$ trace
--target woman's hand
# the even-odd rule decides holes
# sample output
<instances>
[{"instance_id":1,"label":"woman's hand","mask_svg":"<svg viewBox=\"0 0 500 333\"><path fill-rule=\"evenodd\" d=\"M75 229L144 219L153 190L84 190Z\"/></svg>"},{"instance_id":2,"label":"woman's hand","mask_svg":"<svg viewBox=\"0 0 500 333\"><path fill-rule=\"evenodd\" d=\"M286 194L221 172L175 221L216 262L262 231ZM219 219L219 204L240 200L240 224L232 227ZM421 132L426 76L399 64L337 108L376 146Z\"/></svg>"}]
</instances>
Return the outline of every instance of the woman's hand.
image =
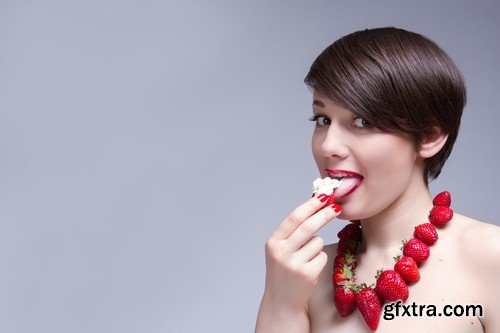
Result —
<instances>
[{"instance_id":1,"label":"woman's hand","mask_svg":"<svg viewBox=\"0 0 500 333\"><path fill-rule=\"evenodd\" d=\"M316 196L310 199L298 207L280 224L267 241L265 246L266 264L266 283L263 299L276 310L282 313L298 313L303 312L318 280L319 276L327 262L327 254L323 251L324 239L313 235L333 218L339 215L341 206L334 204L321 209L324 205Z\"/></svg>"}]
</instances>

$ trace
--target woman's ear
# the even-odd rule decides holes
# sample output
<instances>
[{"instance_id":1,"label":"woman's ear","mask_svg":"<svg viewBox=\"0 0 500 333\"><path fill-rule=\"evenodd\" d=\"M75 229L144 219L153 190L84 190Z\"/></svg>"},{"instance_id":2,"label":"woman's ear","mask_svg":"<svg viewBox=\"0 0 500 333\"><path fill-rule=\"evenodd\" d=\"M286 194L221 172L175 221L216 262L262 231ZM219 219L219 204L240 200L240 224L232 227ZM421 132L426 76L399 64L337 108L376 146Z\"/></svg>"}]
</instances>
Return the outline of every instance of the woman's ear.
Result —
<instances>
[{"instance_id":1,"label":"woman's ear","mask_svg":"<svg viewBox=\"0 0 500 333\"><path fill-rule=\"evenodd\" d=\"M425 136L419 146L419 151L417 155L423 158L429 158L437 154L442 148L446 142L449 134L443 132L439 126L435 125L431 128L431 132Z\"/></svg>"}]
</instances>

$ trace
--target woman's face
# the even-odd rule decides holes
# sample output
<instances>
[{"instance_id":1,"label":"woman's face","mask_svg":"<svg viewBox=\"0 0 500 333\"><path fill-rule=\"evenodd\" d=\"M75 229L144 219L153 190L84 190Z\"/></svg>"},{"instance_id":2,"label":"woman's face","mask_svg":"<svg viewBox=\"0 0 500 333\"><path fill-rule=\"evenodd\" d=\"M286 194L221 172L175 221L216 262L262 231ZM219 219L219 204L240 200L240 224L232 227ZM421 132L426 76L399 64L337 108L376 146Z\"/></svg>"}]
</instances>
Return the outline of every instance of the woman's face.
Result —
<instances>
[{"instance_id":1,"label":"woman's face","mask_svg":"<svg viewBox=\"0 0 500 333\"><path fill-rule=\"evenodd\" d=\"M312 139L312 149L314 157L322 178L329 175L328 169L354 172L362 176L361 183L350 193L340 198L335 201L342 205L342 212L339 218L349 220L368 218L379 213L388 207L408 189L413 177L420 173L415 172L415 167L417 154L412 140L400 134L383 132L369 124L363 119L314 91L313 98L313 115L317 117L315 130Z\"/></svg>"}]
</instances>

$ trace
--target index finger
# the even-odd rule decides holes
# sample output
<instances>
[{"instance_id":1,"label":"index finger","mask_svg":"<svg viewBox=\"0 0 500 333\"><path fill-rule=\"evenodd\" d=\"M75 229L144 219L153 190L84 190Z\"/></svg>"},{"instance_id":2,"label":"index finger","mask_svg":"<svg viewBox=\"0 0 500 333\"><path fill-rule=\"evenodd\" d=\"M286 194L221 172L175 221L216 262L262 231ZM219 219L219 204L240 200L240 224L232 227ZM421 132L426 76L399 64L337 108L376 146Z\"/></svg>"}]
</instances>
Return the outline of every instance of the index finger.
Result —
<instances>
[{"instance_id":1,"label":"index finger","mask_svg":"<svg viewBox=\"0 0 500 333\"><path fill-rule=\"evenodd\" d=\"M324 205L324 197L314 196L293 210L291 214L283 220L281 224L274 231L271 236L271 238L280 239L284 240L288 238L304 221L313 215L321 209Z\"/></svg>"}]
</instances>

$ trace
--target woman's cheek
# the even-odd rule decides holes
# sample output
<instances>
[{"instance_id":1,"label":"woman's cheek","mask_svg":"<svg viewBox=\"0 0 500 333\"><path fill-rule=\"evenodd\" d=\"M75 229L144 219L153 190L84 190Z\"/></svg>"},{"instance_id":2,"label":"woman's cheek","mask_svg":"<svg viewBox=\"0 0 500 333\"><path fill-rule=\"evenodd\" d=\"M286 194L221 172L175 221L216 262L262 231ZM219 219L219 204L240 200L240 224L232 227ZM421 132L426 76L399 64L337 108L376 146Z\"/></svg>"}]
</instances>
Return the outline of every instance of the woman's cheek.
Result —
<instances>
[{"instance_id":1,"label":"woman's cheek","mask_svg":"<svg viewBox=\"0 0 500 333\"><path fill-rule=\"evenodd\" d=\"M372 149L368 152L371 160L371 165L380 173L387 176L390 175L400 175L405 178L403 174L407 171L411 170L414 159L413 145L409 140L399 135L395 134L384 133L377 137L372 143L376 143L376 149Z\"/></svg>"}]
</instances>

